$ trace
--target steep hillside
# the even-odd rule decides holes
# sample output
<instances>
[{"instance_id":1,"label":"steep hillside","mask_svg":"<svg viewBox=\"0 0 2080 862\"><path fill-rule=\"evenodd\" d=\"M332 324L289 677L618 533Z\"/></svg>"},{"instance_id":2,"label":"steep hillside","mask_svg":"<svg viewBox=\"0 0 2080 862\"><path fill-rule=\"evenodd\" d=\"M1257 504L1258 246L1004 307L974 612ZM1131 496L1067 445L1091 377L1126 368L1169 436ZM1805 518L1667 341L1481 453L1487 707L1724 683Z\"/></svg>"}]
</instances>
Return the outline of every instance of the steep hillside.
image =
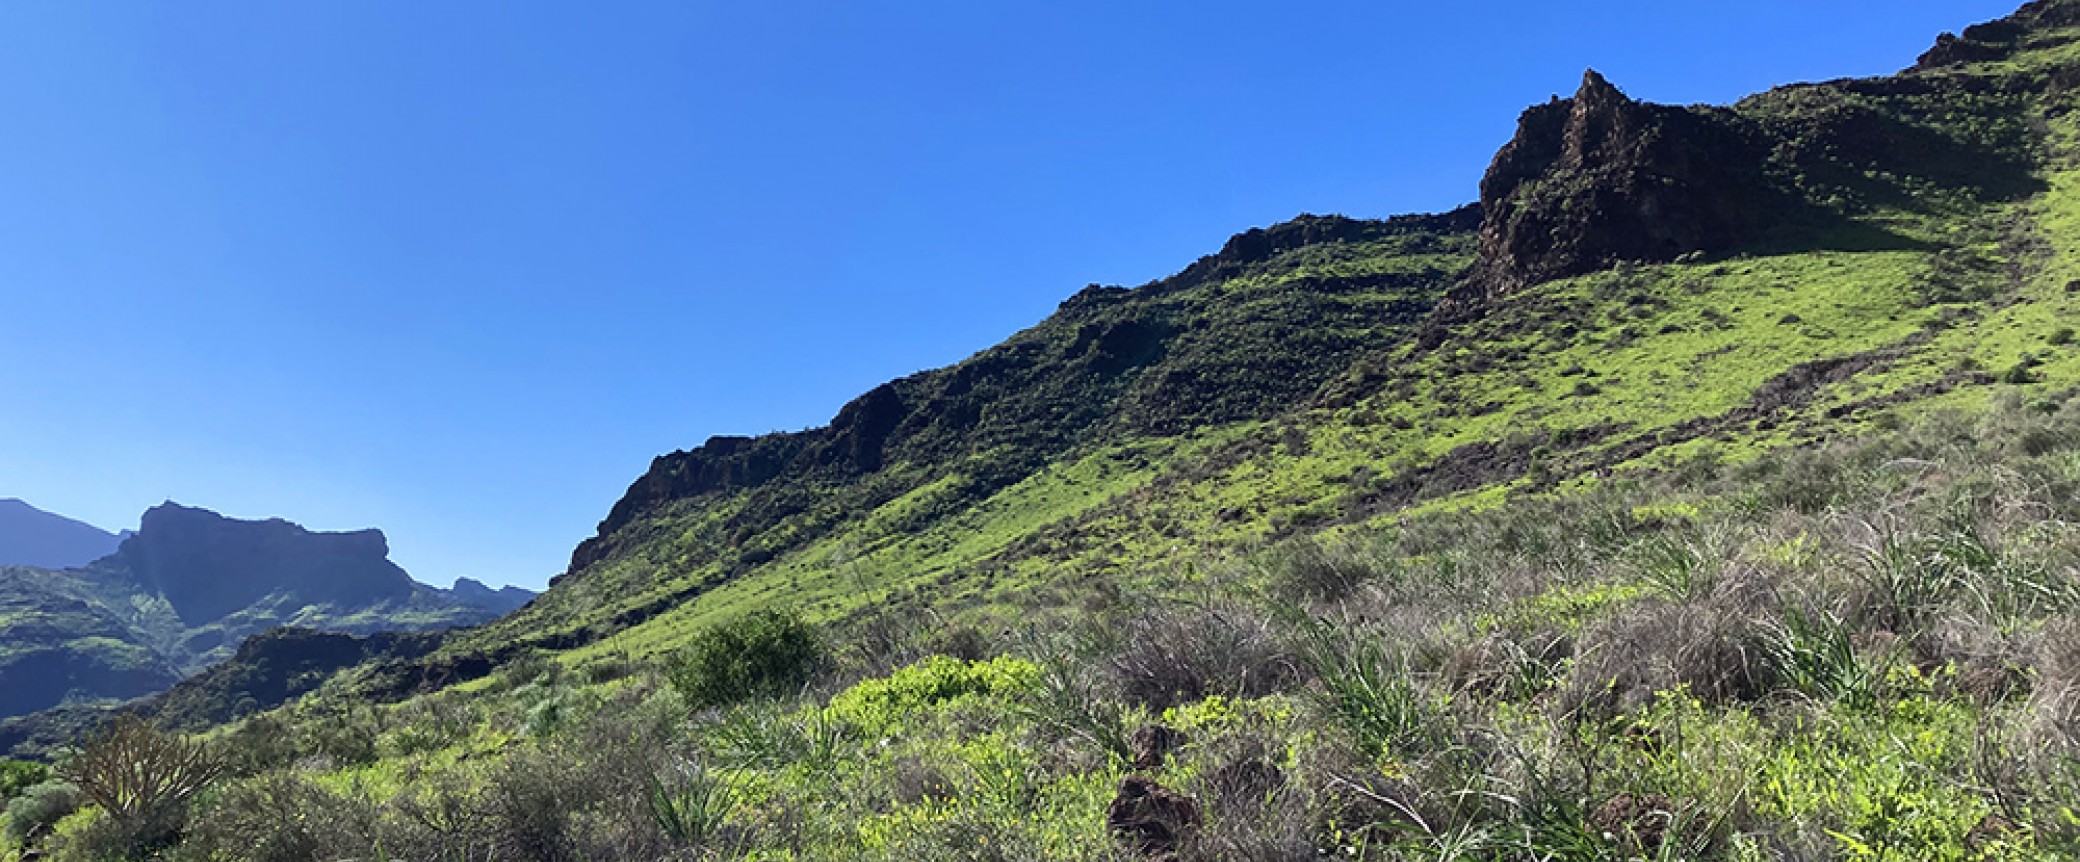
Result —
<instances>
[{"instance_id":1,"label":"steep hillside","mask_svg":"<svg viewBox=\"0 0 2080 862\"><path fill-rule=\"evenodd\" d=\"M81 566L112 553L121 540L119 536L88 524L40 510L19 499L0 499L0 564L45 568L63 568Z\"/></svg>"},{"instance_id":2,"label":"steep hillside","mask_svg":"<svg viewBox=\"0 0 2080 862\"><path fill-rule=\"evenodd\" d=\"M1481 184L1481 203L1448 215L1374 222L1308 217L1243 236L1174 277L1134 289L1090 288L1045 322L959 365L889 383L846 406L826 429L756 438L723 438L657 460L574 555L570 569L531 611L457 640L443 655L506 655L527 644L643 654L670 647L704 623L755 606L799 604L838 617L910 602L943 609L1017 602L1035 586L1190 559L1213 550L1392 517L1411 506L1470 502L1570 484L1610 469L1714 452L1734 458L1934 405L1974 402L2002 386L2053 387L2080 374L2053 339L2068 303L2070 224L2064 217L2073 129L2063 96L2074 75L2066 6L2032 6L1998 29L1976 28L1898 76L1785 87L1724 108L1643 105L1591 71L1574 97L1531 108Z\"/></svg>"},{"instance_id":3,"label":"steep hillside","mask_svg":"<svg viewBox=\"0 0 2080 862\"><path fill-rule=\"evenodd\" d=\"M775 567L869 552L876 545L911 540L994 508L1050 470L1116 447L1173 446L1208 429L1266 420L1293 408L1365 352L1413 330L1471 260L1478 212L1470 207L1448 215L1371 222L1314 216L1240 235L1176 276L1133 290L1092 285L1069 299L1050 319L958 365L885 384L849 404L823 429L753 438L718 437L695 449L659 457L574 555L571 568L536 605L494 628L465 638L473 647L522 641L574 644L625 628L727 583L758 579ZM1093 487L1007 513L1035 528L1103 501ZM998 547L971 549L965 556L998 550L1018 533L979 537Z\"/></svg>"},{"instance_id":4,"label":"steep hillside","mask_svg":"<svg viewBox=\"0 0 2080 862\"><path fill-rule=\"evenodd\" d=\"M878 386L808 432L712 440L654 461L543 596L501 621L437 639L374 642L284 632L158 702L158 715L192 727L245 713L243 691L301 699L217 730L240 774L195 808L179 849L196 857L541 859L1832 859L2055 860L2080 853L2080 386L2080 0L2046 0L1942 40L1900 75L1787 86L1722 107L1646 105L1592 71L1572 97L1527 109L1465 209L1379 221L1313 216L1241 235L1173 277L1135 288L1087 287L1040 324L959 364ZM67 853L142 824L88 813L43 845Z\"/></svg>"}]
</instances>

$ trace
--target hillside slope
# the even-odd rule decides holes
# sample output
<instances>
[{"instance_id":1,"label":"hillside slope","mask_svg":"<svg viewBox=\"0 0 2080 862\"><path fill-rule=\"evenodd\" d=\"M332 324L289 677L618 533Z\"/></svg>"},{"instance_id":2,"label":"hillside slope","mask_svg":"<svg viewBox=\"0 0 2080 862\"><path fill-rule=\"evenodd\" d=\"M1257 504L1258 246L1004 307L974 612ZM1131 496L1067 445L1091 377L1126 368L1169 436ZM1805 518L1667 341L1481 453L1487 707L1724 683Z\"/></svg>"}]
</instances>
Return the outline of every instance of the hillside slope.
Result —
<instances>
[{"instance_id":1,"label":"hillside slope","mask_svg":"<svg viewBox=\"0 0 2080 862\"><path fill-rule=\"evenodd\" d=\"M169 723L209 725L248 689L302 698L218 730L241 774L198 806L180 850L208 859L268 850L278 858L1157 859L2070 859L2080 843L2080 339L2080 0L2045 0L1940 41L1900 75L1781 87L1725 107L1644 105L1592 71L1573 96L1527 110L1466 209L1379 221L1314 216L1243 234L1168 280L1078 293L1047 320L962 363L876 387L817 430L709 442L656 459L546 594L502 621L439 638L376 643L285 632L159 702Z\"/></svg>"},{"instance_id":2,"label":"hillside slope","mask_svg":"<svg viewBox=\"0 0 2080 862\"><path fill-rule=\"evenodd\" d=\"M2069 308L2073 123L2065 104L2076 70L2070 9L2051 3L1949 40L1899 76L1787 86L1723 108L1639 104L1592 71L1575 96L1530 109L1482 182L1480 204L1447 215L1375 222L1311 217L1242 235L1176 276L1135 289L1089 288L1040 325L959 365L892 382L847 405L827 428L754 438L724 438L658 459L573 556L571 568L530 611L457 639L435 661L512 655L533 645L642 655L669 648L705 623L757 606L801 605L820 615L1015 605L1038 584L1071 582L1383 518L1423 505L1459 505L1572 484L1608 470L1712 453L1732 459L1934 406L1976 402L2002 386L2042 392L2080 377L2057 321Z\"/></svg>"}]
</instances>

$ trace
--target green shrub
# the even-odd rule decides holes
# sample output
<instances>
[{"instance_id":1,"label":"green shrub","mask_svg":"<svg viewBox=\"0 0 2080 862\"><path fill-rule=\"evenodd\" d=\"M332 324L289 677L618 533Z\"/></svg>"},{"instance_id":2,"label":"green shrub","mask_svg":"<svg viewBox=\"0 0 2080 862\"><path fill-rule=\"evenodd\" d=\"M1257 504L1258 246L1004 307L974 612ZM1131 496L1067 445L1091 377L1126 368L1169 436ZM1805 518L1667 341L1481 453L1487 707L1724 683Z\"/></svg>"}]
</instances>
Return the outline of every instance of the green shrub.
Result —
<instances>
[{"instance_id":1,"label":"green shrub","mask_svg":"<svg viewBox=\"0 0 2080 862\"><path fill-rule=\"evenodd\" d=\"M225 737L224 749L232 761L233 773L239 775L251 775L291 764L303 753L299 748L296 730L281 715L269 713L247 718Z\"/></svg>"},{"instance_id":2,"label":"green shrub","mask_svg":"<svg viewBox=\"0 0 2080 862\"><path fill-rule=\"evenodd\" d=\"M2025 359L2008 368L2001 376L2001 382L2013 385L2022 385L2037 382L2038 378L2037 374L2032 370L2036 363L2031 360Z\"/></svg>"},{"instance_id":3,"label":"green shrub","mask_svg":"<svg viewBox=\"0 0 2080 862\"><path fill-rule=\"evenodd\" d=\"M1026 660L1007 656L988 661L967 662L945 656L935 656L896 671L887 678L866 680L832 698L830 708L834 716L876 733L918 711L940 703L969 695L1008 695L1030 689L1040 672L1039 667Z\"/></svg>"},{"instance_id":4,"label":"green shrub","mask_svg":"<svg viewBox=\"0 0 2080 862\"><path fill-rule=\"evenodd\" d=\"M679 846L701 846L722 830L734 801L729 783L695 762L681 762L673 768L646 775L646 789L653 821L670 842Z\"/></svg>"},{"instance_id":5,"label":"green shrub","mask_svg":"<svg viewBox=\"0 0 2080 862\"><path fill-rule=\"evenodd\" d=\"M40 783L27 789L7 803L4 836L8 843L20 845L47 833L55 823L77 810L86 802L76 786L60 781Z\"/></svg>"},{"instance_id":6,"label":"green shrub","mask_svg":"<svg viewBox=\"0 0 2080 862\"><path fill-rule=\"evenodd\" d=\"M825 648L815 628L794 615L762 610L703 631L670 660L667 674L672 685L694 709L724 705L756 696L781 694L804 685L824 661Z\"/></svg>"},{"instance_id":7,"label":"green shrub","mask_svg":"<svg viewBox=\"0 0 2080 862\"><path fill-rule=\"evenodd\" d=\"M135 715L124 714L92 738L80 752L62 764L57 772L108 815L105 822L82 834L90 859L106 855L110 848L124 848L133 853L162 848L177 840L186 823L188 802L227 773L231 764L213 746L161 731Z\"/></svg>"},{"instance_id":8,"label":"green shrub","mask_svg":"<svg viewBox=\"0 0 2080 862\"><path fill-rule=\"evenodd\" d=\"M2054 346L2062 346L2072 343L2075 339L2075 330L2070 327L2060 327L2047 337L2047 342Z\"/></svg>"},{"instance_id":9,"label":"green shrub","mask_svg":"<svg viewBox=\"0 0 2080 862\"><path fill-rule=\"evenodd\" d=\"M30 788L46 781L49 776L49 769L42 764L23 761L0 760L0 802L11 800Z\"/></svg>"},{"instance_id":10,"label":"green shrub","mask_svg":"<svg viewBox=\"0 0 2080 862\"><path fill-rule=\"evenodd\" d=\"M1121 643L1104 662L1116 690L1125 703L1159 710L1216 695L1253 698L1297 684L1304 663L1297 659L1266 615L1244 604L1223 602L1200 607L1168 606L1152 608L1109 625Z\"/></svg>"},{"instance_id":11,"label":"green shrub","mask_svg":"<svg viewBox=\"0 0 2080 862\"><path fill-rule=\"evenodd\" d=\"M361 855L376 844L372 836L375 813L372 804L335 793L293 772L273 772L228 785L201 813L183 848L198 858L233 858L255 862L284 862Z\"/></svg>"}]
</instances>

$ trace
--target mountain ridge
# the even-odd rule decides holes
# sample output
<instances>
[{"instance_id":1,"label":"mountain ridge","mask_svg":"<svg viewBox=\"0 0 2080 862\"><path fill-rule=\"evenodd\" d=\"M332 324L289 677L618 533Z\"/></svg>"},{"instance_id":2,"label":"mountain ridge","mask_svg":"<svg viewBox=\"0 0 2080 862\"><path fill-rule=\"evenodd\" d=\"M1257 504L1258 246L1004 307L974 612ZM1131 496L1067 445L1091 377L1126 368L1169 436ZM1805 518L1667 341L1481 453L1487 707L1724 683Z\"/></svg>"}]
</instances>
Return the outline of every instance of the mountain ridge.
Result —
<instances>
[{"instance_id":1,"label":"mountain ridge","mask_svg":"<svg viewBox=\"0 0 2080 862\"><path fill-rule=\"evenodd\" d=\"M1095 309L1130 307L1169 294L1245 281L1279 255L1344 254L1422 225L1432 246L1456 235L1457 257L1431 272L1432 283L1397 336L1374 330L1344 372L1291 376L1264 410L1137 426L1153 433L1269 419L1283 411L1365 411L1386 391L1404 399L1436 384L1376 369L1457 342L1489 359L1445 360L1445 368L1514 361L1516 346L1475 343L1453 332L1520 315L1509 298L1547 283L1628 267L1711 264L1750 254L1928 255L1940 246L1916 234L1934 220L2043 193L2032 167L2039 133L2010 118L2029 88L1999 82L2056 78L2057 68L1981 75L1964 66L1922 64L1904 75L1790 85L1723 107L1658 106L1634 101L1592 69L1575 96L1526 109L1515 138L1498 151L1475 203L1449 214L1374 221L1312 216L1242 233L1175 275L1132 290L1094 286L1065 300L1055 317L1009 342ZM771 494L795 475L868 485L906 462L886 448L928 422L930 400L910 394L921 380L948 379L970 386L1005 372L987 362L999 345L967 362L893 381L850 401L827 427L782 436L715 438L702 447L659 457L579 548L558 584L616 565L664 536L644 523L707 523L709 573L666 591L638 580L589 592L625 611L578 627L575 637L518 635L515 641L570 646L644 622L791 552L830 528L774 530L783 522L804 523L813 506L792 503L759 518L734 509L745 495ZM1364 511L1385 511L1439 492L1447 496L1522 478L1539 443L1506 444L1472 442L1355 496ZM1160 345L1174 335L1144 319L1062 330L1068 344L1106 356L1122 371L1162 362ZM1653 453L1663 432L1642 435L1619 424L1589 422L1563 430L1579 464L1620 465ZM1031 465L1052 456L1036 454L987 466L1001 477L969 482L955 497L983 500L1032 477ZM1363 277L1290 278L1278 274L1293 291L1370 290ZM1116 420L1088 435L1039 450L1066 454L1124 437ZM2065 20L2063 6L2033 4L2017 14L2028 32ZM1788 364L1755 381L1759 391L1806 391L1768 382L1817 379ZM869 508L890 506L929 483L904 483L859 501ZM1691 426L1723 430L1762 420L1759 409ZM1823 398L1764 396L1758 402L1837 409ZM1929 395L1955 387L1937 375L1914 385ZM1961 136L1942 128L1953 116L1980 124ZM1869 369L1873 363L1821 357L1823 367ZM1668 437L1673 449L1703 437L1686 433ZM1486 410L1477 400L1447 411ZM1402 242L1394 251L1421 251L1419 242ZM1177 401L1192 402L1193 392L1176 388ZM545 609L561 603L553 587Z\"/></svg>"},{"instance_id":2,"label":"mountain ridge","mask_svg":"<svg viewBox=\"0 0 2080 862\"><path fill-rule=\"evenodd\" d=\"M41 510L18 498L0 499L0 565L17 565L41 568L66 568L84 565L113 552L122 537L81 521Z\"/></svg>"},{"instance_id":3,"label":"mountain ridge","mask_svg":"<svg viewBox=\"0 0 2080 862\"><path fill-rule=\"evenodd\" d=\"M2060 0L1948 37L1901 75L1782 86L1721 107L1641 104L1592 70L1574 96L1527 109L1468 208L1381 221L1314 215L1242 233L1166 280L1078 290L1045 320L961 362L874 386L818 429L720 438L654 459L546 593L508 618L446 635L375 640L280 629L143 708L169 725L221 730L255 773L204 804L194 844L233 857L264 837L356 857L371 845L432 857L496 847L502 858L671 858L713 850L780 859L1434 858L2073 858L2080 677L2080 504L2080 88L2080 1ZM361 823L350 836L303 825Z\"/></svg>"},{"instance_id":4,"label":"mountain ridge","mask_svg":"<svg viewBox=\"0 0 2080 862\"><path fill-rule=\"evenodd\" d=\"M284 624L367 636L390 630L438 629L486 622L533 597L512 587L497 592L465 578L451 591L420 584L388 559L388 543L380 530L316 533L280 518L246 522L170 501L145 511L138 531L123 538L111 553L79 567L57 570L17 567L0 569L8 585L0 625L0 718L29 713L72 701L127 700L161 691L234 655L247 637Z\"/></svg>"}]
</instances>

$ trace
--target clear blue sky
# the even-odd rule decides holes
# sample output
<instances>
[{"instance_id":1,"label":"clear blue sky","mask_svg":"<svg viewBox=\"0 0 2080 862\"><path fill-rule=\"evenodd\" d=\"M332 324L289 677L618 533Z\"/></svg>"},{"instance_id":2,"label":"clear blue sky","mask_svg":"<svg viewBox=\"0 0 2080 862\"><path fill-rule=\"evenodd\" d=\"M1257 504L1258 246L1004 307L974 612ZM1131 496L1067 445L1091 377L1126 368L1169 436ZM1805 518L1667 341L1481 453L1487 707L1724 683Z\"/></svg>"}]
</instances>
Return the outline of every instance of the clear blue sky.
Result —
<instances>
[{"instance_id":1,"label":"clear blue sky","mask_svg":"<svg viewBox=\"0 0 2080 862\"><path fill-rule=\"evenodd\" d=\"M424 581L459 576L540 587L653 456L721 434L821 425L850 397L887 378L958 360L1036 321L1088 282L1137 284L1175 271L1237 231L1314 211L1373 217L1463 204L1524 105L1570 92L1590 65L1639 98L1719 103L1780 82L1891 72L1909 63L1938 33L2009 12L2020 0L1693 3L1401 2L672 2L668 3L354 2L4 3L0 17L0 493L114 529L168 497L242 517L283 516L318 529L385 528L397 560Z\"/></svg>"}]
</instances>

